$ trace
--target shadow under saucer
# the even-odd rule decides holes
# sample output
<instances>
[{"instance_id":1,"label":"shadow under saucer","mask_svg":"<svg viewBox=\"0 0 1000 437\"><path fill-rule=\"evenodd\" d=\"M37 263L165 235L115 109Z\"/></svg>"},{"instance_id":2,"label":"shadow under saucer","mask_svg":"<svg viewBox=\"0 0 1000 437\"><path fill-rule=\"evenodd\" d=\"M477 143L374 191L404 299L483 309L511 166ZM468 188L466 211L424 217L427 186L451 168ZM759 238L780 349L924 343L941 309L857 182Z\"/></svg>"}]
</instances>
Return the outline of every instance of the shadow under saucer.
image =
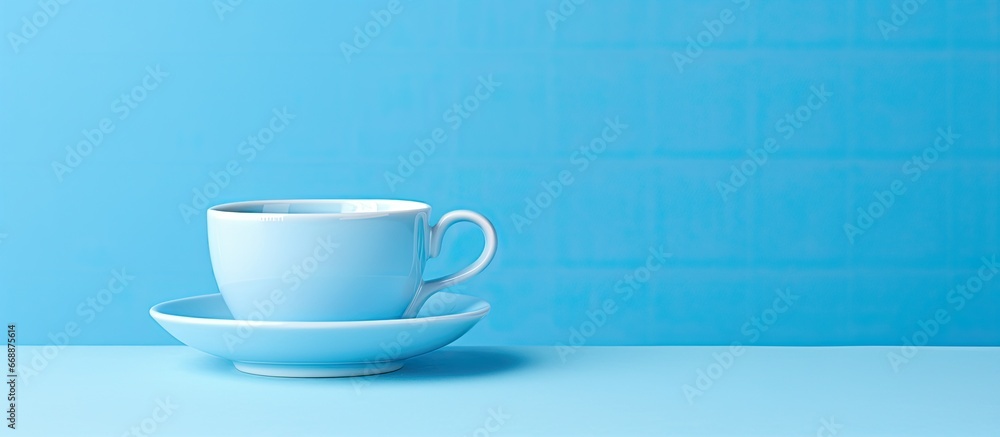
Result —
<instances>
[{"instance_id":1,"label":"shadow under saucer","mask_svg":"<svg viewBox=\"0 0 1000 437\"><path fill-rule=\"evenodd\" d=\"M529 364L531 360L526 354L508 348L498 347L465 347L459 346L446 348L407 360L400 370L378 376L387 380L425 380L470 377L497 374L515 370Z\"/></svg>"},{"instance_id":2,"label":"shadow under saucer","mask_svg":"<svg viewBox=\"0 0 1000 437\"><path fill-rule=\"evenodd\" d=\"M530 364L531 359L526 353L503 347L465 347L460 346L445 348L406 360L401 369L389 373L352 377L330 378L290 378L294 380L311 381L325 380L329 381L366 380L373 378L387 381L418 381L485 376L509 372ZM214 356L204 356L197 359L184 361L181 366L185 369L204 374L211 374L228 379L243 379L247 376L256 376L246 374L236 369L231 361ZM261 379L280 379L288 380L289 378L257 377Z\"/></svg>"}]
</instances>

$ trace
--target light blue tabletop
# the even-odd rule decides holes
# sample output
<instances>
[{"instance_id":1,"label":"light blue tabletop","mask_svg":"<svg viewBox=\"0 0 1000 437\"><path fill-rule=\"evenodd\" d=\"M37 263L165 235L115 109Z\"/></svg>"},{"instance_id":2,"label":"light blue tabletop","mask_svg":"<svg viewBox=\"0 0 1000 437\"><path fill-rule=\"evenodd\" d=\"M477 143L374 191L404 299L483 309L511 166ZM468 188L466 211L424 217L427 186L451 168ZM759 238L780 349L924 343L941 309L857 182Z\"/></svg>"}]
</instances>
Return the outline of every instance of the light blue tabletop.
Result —
<instances>
[{"instance_id":1,"label":"light blue tabletop","mask_svg":"<svg viewBox=\"0 0 1000 437\"><path fill-rule=\"evenodd\" d=\"M728 347L584 347L572 351L546 347L451 347L410 360L403 369L391 374L351 379L292 379L251 376L236 371L230 363L186 347L68 347L59 351L38 374L25 375L26 363L43 352L41 347L18 347L21 378L17 386L17 431L4 434L14 436L105 435L205 436L252 435L417 435L440 436L592 435L879 436L1000 436L1000 348L921 348L905 352L897 347L842 347L834 348L752 347L732 356Z\"/></svg>"}]
</instances>

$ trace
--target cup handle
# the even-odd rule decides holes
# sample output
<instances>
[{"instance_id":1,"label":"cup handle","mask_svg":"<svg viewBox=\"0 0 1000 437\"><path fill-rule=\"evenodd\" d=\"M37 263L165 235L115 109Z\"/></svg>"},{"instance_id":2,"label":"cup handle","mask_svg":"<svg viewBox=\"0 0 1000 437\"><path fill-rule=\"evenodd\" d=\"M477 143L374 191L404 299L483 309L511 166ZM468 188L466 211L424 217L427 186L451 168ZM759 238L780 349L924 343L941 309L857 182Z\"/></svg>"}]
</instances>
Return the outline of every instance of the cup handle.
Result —
<instances>
[{"instance_id":1,"label":"cup handle","mask_svg":"<svg viewBox=\"0 0 1000 437\"><path fill-rule=\"evenodd\" d=\"M483 233L485 238L484 248L477 260L459 272L428 281L424 281L413 300L403 314L402 318L410 318L415 317L417 313L430 296L439 291L470 279L487 267L494 257L497 246L497 237L494 227L488 219L479 213L467 210L456 210L444 214L430 231L429 239L428 258L436 257L439 253L443 237L446 231L452 224L463 221L471 222L479 226Z\"/></svg>"}]
</instances>

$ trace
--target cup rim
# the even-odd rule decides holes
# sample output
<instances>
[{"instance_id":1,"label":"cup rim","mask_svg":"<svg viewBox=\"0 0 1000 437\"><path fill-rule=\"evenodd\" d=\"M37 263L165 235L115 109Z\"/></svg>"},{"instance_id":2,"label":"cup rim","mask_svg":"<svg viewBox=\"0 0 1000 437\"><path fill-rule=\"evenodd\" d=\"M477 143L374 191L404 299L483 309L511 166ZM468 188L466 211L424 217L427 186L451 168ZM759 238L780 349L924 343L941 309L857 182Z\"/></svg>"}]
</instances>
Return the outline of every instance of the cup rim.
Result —
<instances>
[{"instance_id":1,"label":"cup rim","mask_svg":"<svg viewBox=\"0 0 1000 437\"><path fill-rule=\"evenodd\" d=\"M261 217L271 217L280 216L283 220L291 218L301 219L320 218L359 218L382 217L391 215L424 212L429 212L431 208L429 204L418 201L401 199L351 198L340 198L336 199L288 199L256 200L232 202L215 205L208 209L208 214L237 219L257 219ZM373 211L355 212L312 212L304 213L240 211L236 209L272 204L307 205L307 204L322 205L341 204L346 202L374 202L380 205L389 205L388 209Z\"/></svg>"}]
</instances>

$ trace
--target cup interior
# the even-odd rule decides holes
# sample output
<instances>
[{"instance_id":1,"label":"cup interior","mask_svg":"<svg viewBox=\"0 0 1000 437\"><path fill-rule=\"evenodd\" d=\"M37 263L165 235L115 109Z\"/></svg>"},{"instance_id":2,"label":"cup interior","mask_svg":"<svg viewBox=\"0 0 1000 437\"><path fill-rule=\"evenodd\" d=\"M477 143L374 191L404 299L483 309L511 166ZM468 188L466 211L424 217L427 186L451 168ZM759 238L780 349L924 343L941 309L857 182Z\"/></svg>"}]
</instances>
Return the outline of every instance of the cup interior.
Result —
<instances>
[{"instance_id":1,"label":"cup interior","mask_svg":"<svg viewBox=\"0 0 1000 437\"><path fill-rule=\"evenodd\" d=\"M219 205L210 209L214 211L234 213L257 214L335 214L378 213L408 212L429 209L429 205L420 202L404 200L378 199L329 199L325 200L277 200L238 202Z\"/></svg>"}]
</instances>

